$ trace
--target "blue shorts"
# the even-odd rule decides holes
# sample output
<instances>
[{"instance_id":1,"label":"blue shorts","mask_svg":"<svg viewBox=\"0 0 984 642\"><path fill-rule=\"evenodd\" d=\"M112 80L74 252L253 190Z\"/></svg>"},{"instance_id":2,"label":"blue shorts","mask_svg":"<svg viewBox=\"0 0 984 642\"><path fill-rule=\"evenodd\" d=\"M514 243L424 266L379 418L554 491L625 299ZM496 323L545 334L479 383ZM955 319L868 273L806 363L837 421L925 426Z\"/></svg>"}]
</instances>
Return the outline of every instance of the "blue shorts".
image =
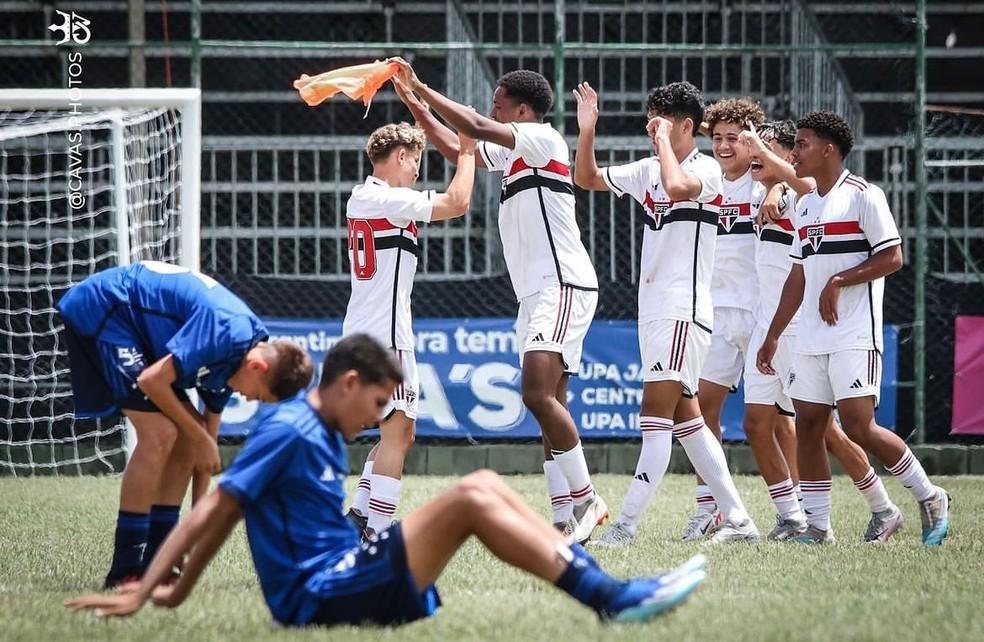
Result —
<instances>
[{"instance_id":1,"label":"blue shorts","mask_svg":"<svg viewBox=\"0 0 984 642\"><path fill-rule=\"evenodd\" d=\"M379 534L376 538L349 550L329 567L312 575L305 584L306 590L319 601L319 607L309 624L318 625L356 624L399 625L433 615L441 603L436 587L430 584L423 592L418 590L415 580L407 564L406 551L400 524L397 523Z\"/></svg>"},{"instance_id":2,"label":"blue shorts","mask_svg":"<svg viewBox=\"0 0 984 642\"><path fill-rule=\"evenodd\" d=\"M67 343L76 418L96 418L117 415L124 409L148 412L161 412L138 387L137 378L147 366L144 349L136 339L119 341L119 336L111 342L83 336L76 332L66 319L63 335ZM183 390L174 390L181 401L188 401L187 396Z\"/></svg>"}]
</instances>

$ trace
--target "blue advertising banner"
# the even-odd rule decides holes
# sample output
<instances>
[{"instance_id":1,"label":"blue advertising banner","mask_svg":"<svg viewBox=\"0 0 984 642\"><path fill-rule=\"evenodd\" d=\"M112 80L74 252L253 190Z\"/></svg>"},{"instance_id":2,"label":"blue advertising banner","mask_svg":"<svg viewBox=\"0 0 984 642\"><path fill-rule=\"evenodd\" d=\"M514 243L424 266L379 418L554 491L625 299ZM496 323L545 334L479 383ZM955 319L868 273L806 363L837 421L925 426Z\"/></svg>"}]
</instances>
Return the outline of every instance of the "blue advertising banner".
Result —
<instances>
[{"instance_id":1,"label":"blue advertising banner","mask_svg":"<svg viewBox=\"0 0 984 642\"><path fill-rule=\"evenodd\" d=\"M416 351L420 381L418 436L444 438L539 438L539 427L522 402L516 337L513 318L450 319L415 319ZM594 321L587 336L579 376L570 380L567 402L584 439L639 437L638 423L642 389L636 322L632 321ZM273 339L290 339L306 347L317 365L315 381L320 377L320 365L326 352L342 336L340 319L264 319ZM886 325L881 404L877 419L882 426L895 428L898 329ZM223 414L222 437L247 435L256 421L260 404L235 396ZM743 395L740 390L728 398L722 417L725 440L742 440Z\"/></svg>"}]
</instances>

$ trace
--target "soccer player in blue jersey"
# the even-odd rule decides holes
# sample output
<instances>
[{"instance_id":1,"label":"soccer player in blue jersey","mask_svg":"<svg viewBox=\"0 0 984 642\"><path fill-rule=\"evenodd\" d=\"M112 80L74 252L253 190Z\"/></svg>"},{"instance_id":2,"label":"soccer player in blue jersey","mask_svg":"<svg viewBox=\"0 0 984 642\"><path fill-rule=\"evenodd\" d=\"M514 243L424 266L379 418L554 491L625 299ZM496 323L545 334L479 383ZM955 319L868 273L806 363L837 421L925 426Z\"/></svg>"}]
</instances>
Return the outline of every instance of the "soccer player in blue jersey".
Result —
<instances>
[{"instance_id":1,"label":"soccer player in blue jersey","mask_svg":"<svg viewBox=\"0 0 984 642\"><path fill-rule=\"evenodd\" d=\"M104 584L108 587L139 577L175 523L190 479L194 472L193 501L208 489L209 476L221 467L216 439L222 410L234 390L251 400L274 401L291 397L310 382L313 370L310 358L298 345L287 342L269 343L265 326L243 301L209 276L164 263L150 261L101 271L70 289L57 304L65 325L64 336L68 346L76 418L98 418L123 413L135 428L138 441L123 476L113 560ZM191 403L183 390L194 387L205 406L204 416Z\"/></svg>"},{"instance_id":2,"label":"soccer player in blue jersey","mask_svg":"<svg viewBox=\"0 0 984 642\"><path fill-rule=\"evenodd\" d=\"M66 602L71 610L94 608L99 615L124 616L136 612L148 599L158 606L177 607L187 598L198 577L242 517L263 594L275 620L285 625L400 624L432 615L440 603L434 583L460 547L474 534L498 558L552 583L597 612L604 620L635 621L648 619L682 602L704 580L704 556L697 556L668 574L624 582L603 573L591 556L534 513L494 472L482 471L470 475L393 526L361 543L356 528L345 518L343 480L348 469L344 439L352 439L368 425L375 424L403 375L391 352L366 334L353 334L339 341L327 354L319 387L305 396L275 406L248 438L245 446L213 492L206 496L165 542L139 584L131 584L115 595L91 595ZM163 586L171 566L187 555L184 572L174 585Z\"/></svg>"}]
</instances>

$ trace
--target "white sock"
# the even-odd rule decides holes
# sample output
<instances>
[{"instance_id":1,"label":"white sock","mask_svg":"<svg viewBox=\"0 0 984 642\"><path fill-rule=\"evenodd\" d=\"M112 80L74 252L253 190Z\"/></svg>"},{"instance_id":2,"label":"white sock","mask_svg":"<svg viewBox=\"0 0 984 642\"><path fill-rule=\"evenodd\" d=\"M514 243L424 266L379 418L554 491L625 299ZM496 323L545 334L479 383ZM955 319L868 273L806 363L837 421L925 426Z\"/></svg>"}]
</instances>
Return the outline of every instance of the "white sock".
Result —
<instances>
[{"instance_id":1,"label":"white sock","mask_svg":"<svg viewBox=\"0 0 984 642\"><path fill-rule=\"evenodd\" d=\"M557 463L552 460L545 460L543 464L543 471L545 476L553 513L553 523L564 523L573 515L573 505L567 480Z\"/></svg>"},{"instance_id":2,"label":"white sock","mask_svg":"<svg viewBox=\"0 0 984 642\"><path fill-rule=\"evenodd\" d=\"M798 482L794 486L794 492L796 496L798 502L802 502L803 498L802 491Z\"/></svg>"},{"instance_id":3,"label":"white sock","mask_svg":"<svg viewBox=\"0 0 984 642\"><path fill-rule=\"evenodd\" d=\"M830 531L831 492L832 484L830 479L813 481L801 480L801 484L803 495L803 507L808 524L823 531Z\"/></svg>"},{"instance_id":4,"label":"white sock","mask_svg":"<svg viewBox=\"0 0 984 642\"><path fill-rule=\"evenodd\" d=\"M908 446L896 465L888 467L888 471L908 489L917 502L921 502L931 498L937 493L936 489L928 478L921 464L914 456Z\"/></svg>"},{"instance_id":5,"label":"white sock","mask_svg":"<svg viewBox=\"0 0 984 642\"><path fill-rule=\"evenodd\" d=\"M666 473L670 459L672 446L672 418L644 416L639 418L642 437L642 445L636 469L623 505L619 521L628 526L630 531L634 533L637 524Z\"/></svg>"},{"instance_id":6,"label":"white sock","mask_svg":"<svg viewBox=\"0 0 984 642\"><path fill-rule=\"evenodd\" d=\"M593 498L594 492L583 451L580 440L571 450L564 452L553 451L553 458L562 471L569 485L571 498L575 506L583 504Z\"/></svg>"},{"instance_id":7,"label":"white sock","mask_svg":"<svg viewBox=\"0 0 984 642\"><path fill-rule=\"evenodd\" d=\"M780 516L783 519L797 518L801 519L804 517L797 497L791 479L787 479L780 482L768 486L768 490Z\"/></svg>"},{"instance_id":8,"label":"white sock","mask_svg":"<svg viewBox=\"0 0 984 642\"><path fill-rule=\"evenodd\" d=\"M709 486L706 484L698 484L695 488L694 495L697 506L698 513L702 513L711 514L717 509L717 505Z\"/></svg>"},{"instance_id":9,"label":"white sock","mask_svg":"<svg viewBox=\"0 0 984 642\"><path fill-rule=\"evenodd\" d=\"M739 524L750 518L739 496L727 465L722 445L705 425L702 416L697 418L674 425L673 432L684 448L696 471L709 487L724 519Z\"/></svg>"},{"instance_id":10,"label":"white sock","mask_svg":"<svg viewBox=\"0 0 984 642\"><path fill-rule=\"evenodd\" d=\"M390 526L398 505L401 488L401 480L373 473L371 477L371 489L369 502L368 527L378 533Z\"/></svg>"},{"instance_id":11,"label":"white sock","mask_svg":"<svg viewBox=\"0 0 984 642\"><path fill-rule=\"evenodd\" d=\"M354 495L352 506L360 515L364 516L368 515L372 471L374 462L368 459L365 464L361 475L358 482L357 489Z\"/></svg>"},{"instance_id":12,"label":"white sock","mask_svg":"<svg viewBox=\"0 0 984 642\"><path fill-rule=\"evenodd\" d=\"M855 486L864 497L867 502L872 513L877 513L885 511L894 506L889 497L881 480L874 470L870 468L862 480L854 482Z\"/></svg>"}]
</instances>

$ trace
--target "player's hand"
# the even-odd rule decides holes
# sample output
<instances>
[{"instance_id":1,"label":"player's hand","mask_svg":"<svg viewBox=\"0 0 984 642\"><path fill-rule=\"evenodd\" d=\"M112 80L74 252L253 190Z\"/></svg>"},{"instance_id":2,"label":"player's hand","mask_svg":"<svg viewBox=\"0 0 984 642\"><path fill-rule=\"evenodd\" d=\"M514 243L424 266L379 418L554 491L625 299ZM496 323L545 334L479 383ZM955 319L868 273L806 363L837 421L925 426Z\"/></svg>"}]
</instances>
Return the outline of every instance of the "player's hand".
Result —
<instances>
[{"instance_id":1,"label":"player's hand","mask_svg":"<svg viewBox=\"0 0 984 642\"><path fill-rule=\"evenodd\" d=\"M125 617L137 612L143 606L145 599L137 592L107 595L99 594L93 594L66 601L64 605L72 611L77 612L81 610L95 610L96 615L100 617Z\"/></svg>"},{"instance_id":2,"label":"player's hand","mask_svg":"<svg viewBox=\"0 0 984 642\"><path fill-rule=\"evenodd\" d=\"M647 124L647 132L655 143L660 137L669 140L669 136L673 126L672 121L661 116L657 116L649 121Z\"/></svg>"},{"instance_id":3,"label":"player's hand","mask_svg":"<svg viewBox=\"0 0 984 642\"><path fill-rule=\"evenodd\" d=\"M837 325L838 319L837 306L841 287L838 276L834 275L830 279L822 291L819 298L819 312L821 317L824 322L831 326Z\"/></svg>"},{"instance_id":4,"label":"player's hand","mask_svg":"<svg viewBox=\"0 0 984 642\"><path fill-rule=\"evenodd\" d=\"M426 113L429 109L429 105L414 94L398 76L393 76L391 81L397 94L400 99L408 108L415 117L419 114Z\"/></svg>"},{"instance_id":5,"label":"player's hand","mask_svg":"<svg viewBox=\"0 0 984 642\"><path fill-rule=\"evenodd\" d=\"M181 605L185 597L175 590L177 585L166 586L162 585L155 588L151 595L151 601L155 606L163 608L175 608Z\"/></svg>"},{"instance_id":6,"label":"player's hand","mask_svg":"<svg viewBox=\"0 0 984 642\"><path fill-rule=\"evenodd\" d=\"M593 130L596 126L599 113L597 92L586 82L582 82L572 91L577 105L577 118L579 129L583 131L588 130Z\"/></svg>"},{"instance_id":7,"label":"player's hand","mask_svg":"<svg viewBox=\"0 0 984 642\"><path fill-rule=\"evenodd\" d=\"M759 226L764 226L770 223L774 223L783 217L782 204L784 193L784 184L778 183L771 188L762 202L759 209L758 222Z\"/></svg>"},{"instance_id":8,"label":"player's hand","mask_svg":"<svg viewBox=\"0 0 984 642\"><path fill-rule=\"evenodd\" d=\"M753 123L748 120L747 125L750 129L739 132L738 142L748 148L753 155L765 152L767 148L764 142L760 137Z\"/></svg>"},{"instance_id":9,"label":"player's hand","mask_svg":"<svg viewBox=\"0 0 984 642\"><path fill-rule=\"evenodd\" d=\"M399 68L399 78L410 91L417 91L423 84L418 78L409 62L400 57L388 58L386 62L396 63Z\"/></svg>"},{"instance_id":10,"label":"player's hand","mask_svg":"<svg viewBox=\"0 0 984 642\"><path fill-rule=\"evenodd\" d=\"M778 340L767 336L758 351L756 357L756 367L762 374L774 376L776 373L772 365L772 361L777 350L778 344Z\"/></svg>"},{"instance_id":11,"label":"player's hand","mask_svg":"<svg viewBox=\"0 0 984 642\"><path fill-rule=\"evenodd\" d=\"M194 449L195 453L195 470L206 472L210 474L218 473L221 469L221 460L217 443L212 437L207 437L199 440Z\"/></svg>"}]
</instances>

